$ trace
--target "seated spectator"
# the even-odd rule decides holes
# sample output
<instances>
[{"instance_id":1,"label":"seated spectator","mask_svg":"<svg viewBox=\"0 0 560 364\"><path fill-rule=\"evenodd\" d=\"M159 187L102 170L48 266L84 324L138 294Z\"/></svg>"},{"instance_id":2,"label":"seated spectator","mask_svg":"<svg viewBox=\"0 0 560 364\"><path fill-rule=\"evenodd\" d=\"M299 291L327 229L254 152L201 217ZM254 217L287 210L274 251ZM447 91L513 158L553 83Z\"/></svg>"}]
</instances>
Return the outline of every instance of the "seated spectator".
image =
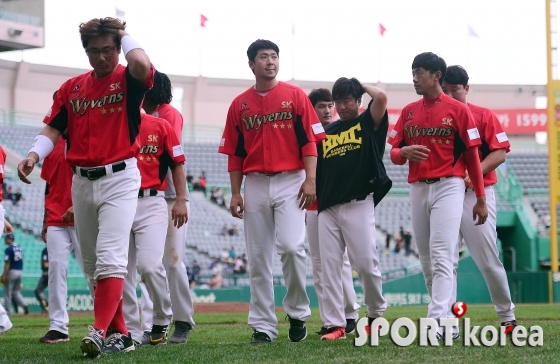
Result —
<instances>
[{"instance_id":1,"label":"seated spectator","mask_svg":"<svg viewBox=\"0 0 560 364\"><path fill-rule=\"evenodd\" d=\"M227 264L230 263L230 258L229 253L227 248L223 248L222 252L221 253L221 260L222 262Z\"/></svg>"},{"instance_id":2,"label":"seated spectator","mask_svg":"<svg viewBox=\"0 0 560 364\"><path fill-rule=\"evenodd\" d=\"M193 183L193 190L195 191L199 191L203 192L206 197L207 195L207 183L204 170L202 171L200 176L199 176L197 181Z\"/></svg>"},{"instance_id":3,"label":"seated spectator","mask_svg":"<svg viewBox=\"0 0 560 364\"><path fill-rule=\"evenodd\" d=\"M12 202L14 206L16 206L18 205L20 201L25 201L25 200L22 195L22 191L21 188L18 188L15 194L13 194Z\"/></svg>"},{"instance_id":4,"label":"seated spectator","mask_svg":"<svg viewBox=\"0 0 560 364\"><path fill-rule=\"evenodd\" d=\"M213 274L221 274L223 270L223 266L219 258L214 258L214 259L210 264L208 268Z\"/></svg>"},{"instance_id":5,"label":"seated spectator","mask_svg":"<svg viewBox=\"0 0 560 364\"><path fill-rule=\"evenodd\" d=\"M238 232L236 224L233 224L231 230L230 228L228 232L230 236L238 236Z\"/></svg>"},{"instance_id":6,"label":"seated spectator","mask_svg":"<svg viewBox=\"0 0 560 364\"><path fill-rule=\"evenodd\" d=\"M187 183L192 184L194 179L193 175L187 170L187 174L186 177Z\"/></svg>"},{"instance_id":7,"label":"seated spectator","mask_svg":"<svg viewBox=\"0 0 560 364\"><path fill-rule=\"evenodd\" d=\"M241 257L242 256L238 256L235 260L234 265L234 274L245 274L246 272L246 264Z\"/></svg>"},{"instance_id":8,"label":"seated spectator","mask_svg":"<svg viewBox=\"0 0 560 364\"><path fill-rule=\"evenodd\" d=\"M221 233L219 233L223 236L227 236L229 234L229 230L226 222L222 228Z\"/></svg>"},{"instance_id":9,"label":"seated spectator","mask_svg":"<svg viewBox=\"0 0 560 364\"><path fill-rule=\"evenodd\" d=\"M229 253L229 258L230 256L231 261L234 261L236 257L236 254L233 246L231 246L228 253Z\"/></svg>"},{"instance_id":10,"label":"seated spectator","mask_svg":"<svg viewBox=\"0 0 560 364\"><path fill-rule=\"evenodd\" d=\"M194 260L193 263L192 270L192 274L195 279L198 279L198 275L199 276L201 271L201 267L200 266L196 260Z\"/></svg>"},{"instance_id":11,"label":"seated spectator","mask_svg":"<svg viewBox=\"0 0 560 364\"><path fill-rule=\"evenodd\" d=\"M223 287L223 277L220 275L222 274L214 274L209 284L210 288L214 288L214 289Z\"/></svg>"},{"instance_id":12,"label":"seated spectator","mask_svg":"<svg viewBox=\"0 0 560 364\"><path fill-rule=\"evenodd\" d=\"M6 200L13 200L13 195L12 188L11 186L7 186L6 190L3 196L5 197L2 197Z\"/></svg>"}]
</instances>

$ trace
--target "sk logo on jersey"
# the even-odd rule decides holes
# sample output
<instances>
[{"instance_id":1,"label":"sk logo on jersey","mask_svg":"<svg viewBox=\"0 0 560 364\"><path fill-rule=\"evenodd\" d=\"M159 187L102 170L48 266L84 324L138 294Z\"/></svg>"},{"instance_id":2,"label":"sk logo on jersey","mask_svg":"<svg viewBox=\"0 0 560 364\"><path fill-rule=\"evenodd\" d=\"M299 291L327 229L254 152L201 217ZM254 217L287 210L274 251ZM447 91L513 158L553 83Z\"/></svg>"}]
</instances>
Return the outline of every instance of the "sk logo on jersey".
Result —
<instances>
[{"instance_id":1,"label":"sk logo on jersey","mask_svg":"<svg viewBox=\"0 0 560 364\"><path fill-rule=\"evenodd\" d=\"M451 118L443 118L442 121L442 125L446 125L451 126L452 120Z\"/></svg>"},{"instance_id":2,"label":"sk logo on jersey","mask_svg":"<svg viewBox=\"0 0 560 364\"><path fill-rule=\"evenodd\" d=\"M116 82L118 83L114 83L110 85L110 90L113 91L119 89L121 89L120 83L122 82Z\"/></svg>"},{"instance_id":3,"label":"sk logo on jersey","mask_svg":"<svg viewBox=\"0 0 560 364\"><path fill-rule=\"evenodd\" d=\"M88 108L92 109L96 107L101 107L107 104L111 104L122 101L124 98L124 92L121 92L114 94L104 96L97 100L87 100L87 96L80 99L76 98L69 99L69 102L72 108L72 112L75 114L79 113L80 115L84 115Z\"/></svg>"},{"instance_id":4,"label":"sk logo on jersey","mask_svg":"<svg viewBox=\"0 0 560 364\"><path fill-rule=\"evenodd\" d=\"M283 101L282 104L282 106L280 107L285 108L291 108L292 106L292 102L290 101Z\"/></svg>"},{"instance_id":5,"label":"sk logo on jersey","mask_svg":"<svg viewBox=\"0 0 560 364\"><path fill-rule=\"evenodd\" d=\"M447 137L451 136L453 132L453 128L436 128L432 127L428 128L420 128L416 125L412 126L405 126L404 130L406 135L409 139L416 140L421 136L423 137L428 136L434 136Z\"/></svg>"},{"instance_id":6,"label":"sk logo on jersey","mask_svg":"<svg viewBox=\"0 0 560 364\"><path fill-rule=\"evenodd\" d=\"M148 141L151 142L158 142L158 135L148 135Z\"/></svg>"},{"instance_id":7,"label":"sk logo on jersey","mask_svg":"<svg viewBox=\"0 0 560 364\"><path fill-rule=\"evenodd\" d=\"M277 121L290 120L292 119L292 110L287 112L280 112L272 113L259 117L259 114L254 114L256 115L251 116L247 114L242 116L242 120L245 125L246 129L249 130L253 129L256 131L260 129L262 125L268 122L273 122Z\"/></svg>"}]
</instances>

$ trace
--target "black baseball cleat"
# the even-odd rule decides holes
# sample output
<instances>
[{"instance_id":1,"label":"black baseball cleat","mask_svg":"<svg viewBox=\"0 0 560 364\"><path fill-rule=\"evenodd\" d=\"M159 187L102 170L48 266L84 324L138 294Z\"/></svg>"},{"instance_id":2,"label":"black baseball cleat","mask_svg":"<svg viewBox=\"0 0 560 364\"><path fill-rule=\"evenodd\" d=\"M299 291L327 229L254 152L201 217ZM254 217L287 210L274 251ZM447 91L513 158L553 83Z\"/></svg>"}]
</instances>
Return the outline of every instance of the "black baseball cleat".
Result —
<instances>
[{"instance_id":1,"label":"black baseball cleat","mask_svg":"<svg viewBox=\"0 0 560 364\"><path fill-rule=\"evenodd\" d=\"M96 329L92 326L88 326L89 333L82 339L80 347L84 357L96 358L100 356L103 348L104 343L103 338L103 331Z\"/></svg>"},{"instance_id":2,"label":"black baseball cleat","mask_svg":"<svg viewBox=\"0 0 560 364\"><path fill-rule=\"evenodd\" d=\"M68 335L58 331L54 330L49 330L46 335L40 338L39 341L43 343L52 343L65 342L69 341L69 337Z\"/></svg>"},{"instance_id":3,"label":"black baseball cleat","mask_svg":"<svg viewBox=\"0 0 560 364\"><path fill-rule=\"evenodd\" d=\"M151 345L155 345L166 344L168 325L152 325L152 330L149 336L149 341Z\"/></svg>"},{"instance_id":4,"label":"black baseball cleat","mask_svg":"<svg viewBox=\"0 0 560 364\"><path fill-rule=\"evenodd\" d=\"M255 331L254 332L252 336L251 344L255 344L270 343L271 341L271 339L267 333Z\"/></svg>"},{"instance_id":5,"label":"black baseball cleat","mask_svg":"<svg viewBox=\"0 0 560 364\"><path fill-rule=\"evenodd\" d=\"M325 327L323 326L318 330L320 331L314 332L318 335L321 336L325 335L328 331L329 330Z\"/></svg>"},{"instance_id":6,"label":"black baseball cleat","mask_svg":"<svg viewBox=\"0 0 560 364\"><path fill-rule=\"evenodd\" d=\"M503 326L505 331L504 330L505 334L510 334L512 333L514 328L518 326L516 320L510 320L512 321L508 321L501 323L501 326Z\"/></svg>"},{"instance_id":7,"label":"black baseball cleat","mask_svg":"<svg viewBox=\"0 0 560 364\"><path fill-rule=\"evenodd\" d=\"M112 335L107 338L106 343L102 350L103 354L111 354L119 352L127 352L135 350L135 346L133 341L131 337L122 334L118 332L114 332Z\"/></svg>"},{"instance_id":8,"label":"black baseball cleat","mask_svg":"<svg viewBox=\"0 0 560 364\"><path fill-rule=\"evenodd\" d=\"M356 320L354 319L346 319L346 322L345 333L348 334L354 333L356 328Z\"/></svg>"},{"instance_id":9,"label":"black baseball cleat","mask_svg":"<svg viewBox=\"0 0 560 364\"><path fill-rule=\"evenodd\" d=\"M177 344L183 344L187 342L189 334L192 329L192 326L187 322L179 321L175 321L174 326L175 326L175 330L173 334L169 340L170 343Z\"/></svg>"},{"instance_id":10,"label":"black baseball cleat","mask_svg":"<svg viewBox=\"0 0 560 364\"><path fill-rule=\"evenodd\" d=\"M305 321L300 320L291 318L288 314L287 318L290 323L289 334L288 339L289 337L289 341L294 342L299 342L304 340L307 336L307 329L305 323Z\"/></svg>"}]
</instances>

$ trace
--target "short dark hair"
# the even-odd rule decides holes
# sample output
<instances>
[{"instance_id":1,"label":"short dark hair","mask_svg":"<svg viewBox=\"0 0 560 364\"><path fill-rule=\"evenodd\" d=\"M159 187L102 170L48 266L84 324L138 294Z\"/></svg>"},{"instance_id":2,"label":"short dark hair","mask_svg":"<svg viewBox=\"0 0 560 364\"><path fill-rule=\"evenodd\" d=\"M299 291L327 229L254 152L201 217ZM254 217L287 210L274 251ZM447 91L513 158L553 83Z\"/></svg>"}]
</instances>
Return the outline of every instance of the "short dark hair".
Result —
<instances>
[{"instance_id":1,"label":"short dark hair","mask_svg":"<svg viewBox=\"0 0 560 364\"><path fill-rule=\"evenodd\" d=\"M274 42L267 40L262 39L258 39L251 44L247 50L247 55L249 60L254 62L257 54L259 50L266 49L271 49L275 51L278 56L279 56L279 48Z\"/></svg>"},{"instance_id":2,"label":"short dark hair","mask_svg":"<svg viewBox=\"0 0 560 364\"><path fill-rule=\"evenodd\" d=\"M446 63L444 59L431 52L427 52L417 55L414 59L412 65L412 69L422 68L428 71L432 74L438 71L440 71L442 75L439 81L440 85L442 85L446 75L447 69Z\"/></svg>"},{"instance_id":3,"label":"short dark hair","mask_svg":"<svg viewBox=\"0 0 560 364\"><path fill-rule=\"evenodd\" d=\"M309 95L308 96L314 108L316 104L321 101L333 103L333 98L330 90L325 88L320 88L318 89L313 89Z\"/></svg>"},{"instance_id":4,"label":"short dark hair","mask_svg":"<svg viewBox=\"0 0 560 364\"><path fill-rule=\"evenodd\" d=\"M121 41L118 35L118 30L126 30L126 22L115 18L107 17L105 18L95 18L85 23L81 23L79 27L79 31L82 43L84 49L86 49L89 42L92 39L100 37L111 36L118 47L121 45Z\"/></svg>"},{"instance_id":5,"label":"short dark hair","mask_svg":"<svg viewBox=\"0 0 560 364\"><path fill-rule=\"evenodd\" d=\"M468 86L469 77L467 72L464 68L459 65L454 65L447 67L447 72L444 81L452 85L459 85Z\"/></svg>"},{"instance_id":6,"label":"short dark hair","mask_svg":"<svg viewBox=\"0 0 560 364\"><path fill-rule=\"evenodd\" d=\"M353 78L349 79L345 77L341 77L334 83L332 91L332 95L334 100L339 100L351 96L357 100L361 98L364 92L361 83L357 78Z\"/></svg>"},{"instance_id":7,"label":"short dark hair","mask_svg":"<svg viewBox=\"0 0 560 364\"><path fill-rule=\"evenodd\" d=\"M155 105L166 104L171 103L172 99L172 88L171 83L167 75L163 73L156 70L154 74L154 82L153 86L150 90L146 92L145 97L148 101Z\"/></svg>"}]
</instances>

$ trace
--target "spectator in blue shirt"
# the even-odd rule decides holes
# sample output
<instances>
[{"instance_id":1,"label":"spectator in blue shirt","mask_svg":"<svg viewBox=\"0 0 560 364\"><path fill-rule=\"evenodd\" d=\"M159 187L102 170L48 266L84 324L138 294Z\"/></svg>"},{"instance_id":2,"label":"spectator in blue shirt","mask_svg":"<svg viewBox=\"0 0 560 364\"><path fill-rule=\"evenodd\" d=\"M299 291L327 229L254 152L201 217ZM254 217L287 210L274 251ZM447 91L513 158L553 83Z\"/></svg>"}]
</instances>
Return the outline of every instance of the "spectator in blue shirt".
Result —
<instances>
[{"instance_id":1,"label":"spectator in blue shirt","mask_svg":"<svg viewBox=\"0 0 560 364\"><path fill-rule=\"evenodd\" d=\"M25 303L21 294L21 287L23 267L23 250L15 242L15 238L13 234L7 234L5 237L5 244L9 246L5 249L5 262L4 271L1 280L4 285L4 302L6 302L6 313L11 316L11 308L9 303L14 302L19 306L23 307L25 314L29 314L28 307Z\"/></svg>"}]
</instances>

